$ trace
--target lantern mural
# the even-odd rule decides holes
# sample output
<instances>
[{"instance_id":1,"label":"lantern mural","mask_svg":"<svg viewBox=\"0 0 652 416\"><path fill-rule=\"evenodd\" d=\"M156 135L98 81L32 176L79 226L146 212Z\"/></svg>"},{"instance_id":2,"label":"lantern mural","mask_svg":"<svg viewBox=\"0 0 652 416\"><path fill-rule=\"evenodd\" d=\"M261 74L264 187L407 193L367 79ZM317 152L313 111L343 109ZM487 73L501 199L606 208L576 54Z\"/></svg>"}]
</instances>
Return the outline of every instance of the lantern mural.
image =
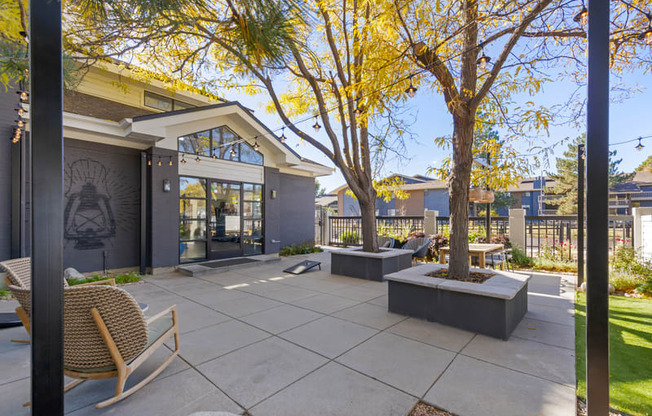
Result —
<instances>
[{"instance_id":1,"label":"lantern mural","mask_svg":"<svg viewBox=\"0 0 652 416\"><path fill-rule=\"evenodd\" d=\"M75 249L82 250L88 250L102 248L105 244L105 240L116 236L116 223L110 202L111 198L109 191L108 169L99 162L91 159L80 159L69 165L67 178L66 203L64 214L64 239L75 241Z\"/></svg>"}]
</instances>

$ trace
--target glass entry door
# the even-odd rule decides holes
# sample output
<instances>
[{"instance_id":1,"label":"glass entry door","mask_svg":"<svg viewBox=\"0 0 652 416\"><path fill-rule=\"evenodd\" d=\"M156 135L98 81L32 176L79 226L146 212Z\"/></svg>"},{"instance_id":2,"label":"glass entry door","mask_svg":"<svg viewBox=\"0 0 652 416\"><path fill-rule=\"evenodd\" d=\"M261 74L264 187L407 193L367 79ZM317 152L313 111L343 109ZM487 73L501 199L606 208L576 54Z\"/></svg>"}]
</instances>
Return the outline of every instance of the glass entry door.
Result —
<instances>
[{"instance_id":1,"label":"glass entry door","mask_svg":"<svg viewBox=\"0 0 652 416\"><path fill-rule=\"evenodd\" d=\"M210 192L210 212L209 221L210 237L209 242L210 249L209 259L217 259L240 256L243 254L242 233L241 200L241 185L232 183L211 181Z\"/></svg>"}]
</instances>

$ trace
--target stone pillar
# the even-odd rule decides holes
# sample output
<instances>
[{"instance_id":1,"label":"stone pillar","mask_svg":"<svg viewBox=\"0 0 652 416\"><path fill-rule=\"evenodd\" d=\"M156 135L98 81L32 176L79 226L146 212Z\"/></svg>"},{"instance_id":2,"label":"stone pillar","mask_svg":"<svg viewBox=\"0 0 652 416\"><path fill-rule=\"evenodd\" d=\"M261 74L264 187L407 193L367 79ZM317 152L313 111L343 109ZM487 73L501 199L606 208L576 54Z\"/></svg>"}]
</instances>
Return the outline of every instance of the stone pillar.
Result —
<instances>
[{"instance_id":1,"label":"stone pillar","mask_svg":"<svg viewBox=\"0 0 652 416\"><path fill-rule=\"evenodd\" d=\"M510 241L513 245L518 247L525 251L526 249L526 234L525 209L509 209L509 237Z\"/></svg>"},{"instance_id":2,"label":"stone pillar","mask_svg":"<svg viewBox=\"0 0 652 416\"><path fill-rule=\"evenodd\" d=\"M436 227L437 223L437 217L439 212L436 210L424 210L424 232L426 236L433 235L437 233Z\"/></svg>"},{"instance_id":3,"label":"stone pillar","mask_svg":"<svg viewBox=\"0 0 652 416\"><path fill-rule=\"evenodd\" d=\"M633 247L639 254L652 259L652 207L640 207L636 208L632 208L633 228Z\"/></svg>"}]
</instances>

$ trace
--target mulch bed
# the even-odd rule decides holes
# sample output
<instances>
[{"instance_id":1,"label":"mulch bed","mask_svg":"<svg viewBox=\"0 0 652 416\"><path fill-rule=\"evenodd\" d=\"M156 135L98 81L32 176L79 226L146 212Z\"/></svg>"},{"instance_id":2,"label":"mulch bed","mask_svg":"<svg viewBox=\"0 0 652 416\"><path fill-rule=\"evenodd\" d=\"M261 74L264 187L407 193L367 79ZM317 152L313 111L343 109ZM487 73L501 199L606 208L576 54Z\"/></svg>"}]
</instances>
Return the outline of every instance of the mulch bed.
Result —
<instances>
[{"instance_id":1,"label":"mulch bed","mask_svg":"<svg viewBox=\"0 0 652 416\"><path fill-rule=\"evenodd\" d=\"M419 402L414 408L408 416L455 416L455 415L422 402Z\"/></svg>"},{"instance_id":2,"label":"mulch bed","mask_svg":"<svg viewBox=\"0 0 652 416\"><path fill-rule=\"evenodd\" d=\"M461 281L475 283L483 283L496 274L493 273L470 272L468 278L456 278L448 275L448 269L441 269L427 274L427 276L445 279Z\"/></svg>"}]
</instances>

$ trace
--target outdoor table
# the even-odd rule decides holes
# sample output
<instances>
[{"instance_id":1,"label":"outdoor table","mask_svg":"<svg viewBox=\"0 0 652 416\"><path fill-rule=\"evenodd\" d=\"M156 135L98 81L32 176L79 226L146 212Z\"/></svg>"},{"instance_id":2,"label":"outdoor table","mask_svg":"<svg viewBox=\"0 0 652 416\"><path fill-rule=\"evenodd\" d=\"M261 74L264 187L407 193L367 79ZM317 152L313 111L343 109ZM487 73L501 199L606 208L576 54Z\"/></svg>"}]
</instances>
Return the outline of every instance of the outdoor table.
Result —
<instances>
[{"instance_id":1,"label":"outdoor table","mask_svg":"<svg viewBox=\"0 0 652 416\"><path fill-rule=\"evenodd\" d=\"M494 251L501 250L504 248L502 244L469 244L469 265L471 262L471 257L476 254L479 258L479 268L486 268L486 254ZM445 263L446 254L448 254L450 247L441 247L439 250L439 263Z\"/></svg>"}]
</instances>

